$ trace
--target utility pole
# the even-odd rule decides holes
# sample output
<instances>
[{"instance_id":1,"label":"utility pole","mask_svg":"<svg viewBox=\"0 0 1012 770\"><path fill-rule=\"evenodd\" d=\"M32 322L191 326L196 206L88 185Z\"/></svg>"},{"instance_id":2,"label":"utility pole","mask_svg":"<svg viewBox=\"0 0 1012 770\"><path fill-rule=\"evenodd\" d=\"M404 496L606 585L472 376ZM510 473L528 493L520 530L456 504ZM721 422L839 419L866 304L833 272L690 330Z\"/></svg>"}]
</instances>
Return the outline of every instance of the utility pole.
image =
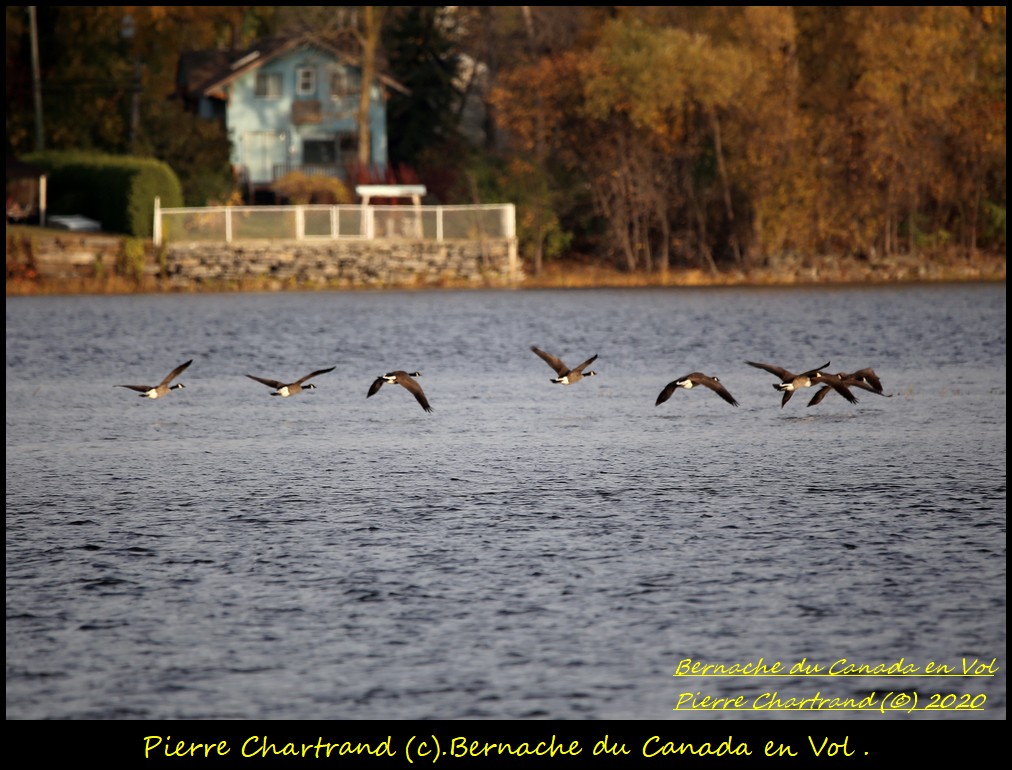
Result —
<instances>
[{"instance_id":1,"label":"utility pole","mask_svg":"<svg viewBox=\"0 0 1012 770\"><path fill-rule=\"evenodd\" d=\"M44 136L39 55L36 13L36 6L28 6L30 26L31 55L33 86L33 93L35 113L35 148L37 152L45 149Z\"/></svg>"},{"instance_id":2,"label":"utility pole","mask_svg":"<svg viewBox=\"0 0 1012 770\"><path fill-rule=\"evenodd\" d=\"M539 93L536 98L535 117L535 159L538 165L535 175L535 218L534 222L535 250L534 259L535 275L541 275L543 264L545 235L544 230L544 209L548 205L545 194L545 181L547 177L545 170L546 153L545 148L545 124L543 100ZM521 6L526 30L530 58L533 63L539 54L531 6Z\"/></svg>"},{"instance_id":3,"label":"utility pole","mask_svg":"<svg viewBox=\"0 0 1012 770\"><path fill-rule=\"evenodd\" d=\"M136 29L135 22L131 14L127 14L123 17L121 32L123 38L126 42L133 60L133 77L131 85L131 103L129 123L129 133L128 144L130 152L135 152L137 143L139 129L141 81L142 73L142 65L140 56L137 52L134 40Z\"/></svg>"}]
</instances>

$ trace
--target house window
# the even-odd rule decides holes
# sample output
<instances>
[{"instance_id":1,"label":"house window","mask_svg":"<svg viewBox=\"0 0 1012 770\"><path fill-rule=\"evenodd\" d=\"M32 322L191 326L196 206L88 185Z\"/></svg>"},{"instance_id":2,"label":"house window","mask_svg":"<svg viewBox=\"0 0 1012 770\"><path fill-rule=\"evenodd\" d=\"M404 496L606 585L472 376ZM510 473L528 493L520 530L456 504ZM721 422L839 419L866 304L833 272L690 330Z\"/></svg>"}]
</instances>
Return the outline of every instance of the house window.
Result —
<instances>
[{"instance_id":1,"label":"house window","mask_svg":"<svg viewBox=\"0 0 1012 770\"><path fill-rule=\"evenodd\" d=\"M337 163L337 148L336 143L333 139L321 140L307 140L303 141L303 163L307 165L333 165Z\"/></svg>"},{"instance_id":2,"label":"house window","mask_svg":"<svg viewBox=\"0 0 1012 770\"><path fill-rule=\"evenodd\" d=\"M255 87L255 98L280 98L282 94L282 78L280 73L271 73L259 72L256 74Z\"/></svg>"},{"instance_id":3,"label":"house window","mask_svg":"<svg viewBox=\"0 0 1012 770\"><path fill-rule=\"evenodd\" d=\"M309 67L298 68L296 75L296 93L300 96L311 96L315 94L316 90L316 72L315 68Z\"/></svg>"},{"instance_id":4,"label":"house window","mask_svg":"<svg viewBox=\"0 0 1012 770\"><path fill-rule=\"evenodd\" d=\"M341 99L345 97L357 95L359 91L360 77L356 74L342 68L332 71L331 78L330 94L333 99Z\"/></svg>"}]
</instances>

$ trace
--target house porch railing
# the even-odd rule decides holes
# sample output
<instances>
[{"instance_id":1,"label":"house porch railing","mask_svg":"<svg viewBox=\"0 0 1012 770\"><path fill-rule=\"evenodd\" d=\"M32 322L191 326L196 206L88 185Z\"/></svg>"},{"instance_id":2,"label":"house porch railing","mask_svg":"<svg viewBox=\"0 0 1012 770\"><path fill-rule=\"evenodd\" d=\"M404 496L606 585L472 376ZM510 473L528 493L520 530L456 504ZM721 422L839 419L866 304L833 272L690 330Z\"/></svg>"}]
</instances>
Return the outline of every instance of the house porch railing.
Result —
<instances>
[{"instance_id":1,"label":"house porch railing","mask_svg":"<svg viewBox=\"0 0 1012 770\"><path fill-rule=\"evenodd\" d=\"M156 197L154 209L153 238L155 246L172 242L217 241L229 243L244 240L292 240L296 241L401 239L422 240L466 240L475 241L495 239L516 240L516 217L514 204L459 205L323 205L229 206L179 208L162 208Z\"/></svg>"}]
</instances>

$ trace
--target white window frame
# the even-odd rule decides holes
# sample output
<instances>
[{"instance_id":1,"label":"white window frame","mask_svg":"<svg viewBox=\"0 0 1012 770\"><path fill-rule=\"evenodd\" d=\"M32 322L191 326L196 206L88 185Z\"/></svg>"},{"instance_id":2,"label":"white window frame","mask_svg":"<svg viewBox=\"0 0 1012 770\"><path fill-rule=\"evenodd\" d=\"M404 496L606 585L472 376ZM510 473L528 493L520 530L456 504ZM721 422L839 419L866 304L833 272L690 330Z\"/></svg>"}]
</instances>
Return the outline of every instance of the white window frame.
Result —
<instances>
[{"instance_id":1,"label":"white window frame","mask_svg":"<svg viewBox=\"0 0 1012 770\"><path fill-rule=\"evenodd\" d=\"M257 72L255 75L254 92L254 96L259 99L277 99L281 98L283 91L283 81L281 73L277 72Z\"/></svg>"},{"instance_id":2,"label":"white window frame","mask_svg":"<svg viewBox=\"0 0 1012 770\"><path fill-rule=\"evenodd\" d=\"M316 91L316 67L301 67L296 70L296 94L299 96L308 96L315 95Z\"/></svg>"}]
</instances>

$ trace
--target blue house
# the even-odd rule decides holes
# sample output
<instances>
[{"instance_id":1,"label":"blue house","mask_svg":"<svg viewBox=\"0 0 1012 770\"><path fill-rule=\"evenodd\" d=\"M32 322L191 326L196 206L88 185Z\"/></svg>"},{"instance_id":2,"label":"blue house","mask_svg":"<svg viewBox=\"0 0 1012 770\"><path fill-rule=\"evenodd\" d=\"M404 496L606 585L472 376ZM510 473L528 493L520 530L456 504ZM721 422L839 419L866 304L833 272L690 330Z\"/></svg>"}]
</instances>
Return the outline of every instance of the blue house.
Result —
<instances>
[{"instance_id":1,"label":"blue house","mask_svg":"<svg viewBox=\"0 0 1012 770\"><path fill-rule=\"evenodd\" d=\"M291 171L331 176L353 183L364 180L348 178L357 163L358 132L357 121L362 84L360 62L344 46L311 34L264 40L248 50L234 52L215 50L186 52L181 55L177 75L177 92L188 108L199 116L221 121L227 129L232 143L232 163L250 201L271 190L273 183ZM370 85L369 127L373 178L382 179L388 166L386 104L390 89L407 90L393 79L381 74Z\"/></svg>"}]
</instances>

